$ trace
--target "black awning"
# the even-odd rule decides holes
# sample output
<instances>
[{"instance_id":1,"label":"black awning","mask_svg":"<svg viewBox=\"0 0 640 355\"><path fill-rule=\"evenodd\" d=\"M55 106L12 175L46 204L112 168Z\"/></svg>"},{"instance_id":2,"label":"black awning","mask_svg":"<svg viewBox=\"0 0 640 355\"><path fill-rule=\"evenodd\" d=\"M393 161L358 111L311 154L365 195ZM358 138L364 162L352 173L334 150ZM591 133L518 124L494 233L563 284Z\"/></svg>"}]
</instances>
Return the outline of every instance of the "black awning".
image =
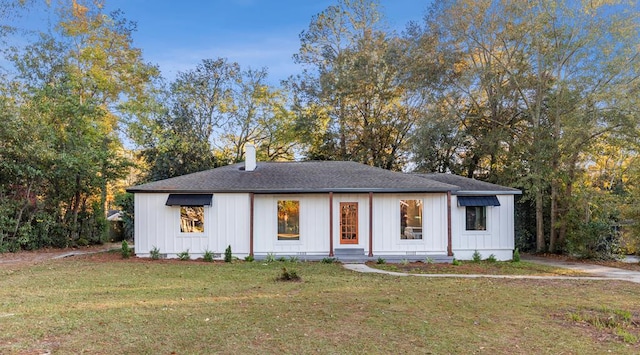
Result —
<instances>
[{"instance_id":1,"label":"black awning","mask_svg":"<svg viewBox=\"0 0 640 355\"><path fill-rule=\"evenodd\" d=\"M170 194L166 202L166 206L211 206L212 202L212 194Z\"/></svg>"},{"instance_id":2,"label":"black awning","mask_svg":"<svg viewBox=\"0 0 640 355\"><path fill-rule=\"evenodd\" d=\"M459 206L500 206L499 200L494 194L490 196L458 196L457 198Z\"/></svg>"}]
</instances>

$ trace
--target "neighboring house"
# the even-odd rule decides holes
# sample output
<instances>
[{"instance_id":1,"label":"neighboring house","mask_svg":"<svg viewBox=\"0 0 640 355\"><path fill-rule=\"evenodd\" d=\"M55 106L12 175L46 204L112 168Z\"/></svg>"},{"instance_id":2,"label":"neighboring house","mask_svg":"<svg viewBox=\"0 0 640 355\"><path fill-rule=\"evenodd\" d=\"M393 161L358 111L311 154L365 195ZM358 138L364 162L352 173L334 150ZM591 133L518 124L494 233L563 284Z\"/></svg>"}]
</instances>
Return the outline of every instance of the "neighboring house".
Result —
<instances>
[{"instance_id":1,"label":"neighboring house","mask_svg":"<svg viewBox=\"0 0 640 355\"><path fill-rule=\"evenodd\" d=\"M135 254L141 257L149 257L151 249L156 248L168 258L176 258L177 254L186 251L195 259L208 250L220 255L229 245L237 258L252 255L260 260L270 254L277 256L295 256L301 259L316 259L335 257L342 260L375 258L421 260L429 257L435 260L470 259L476 249L486 258L493 253L498 260L511 260L514 244L514 194L521 194L518 190L447 174L408 174L390 171L353 162L333 161L287 162L255 162L255 148L248 146L246 162L132 187L127 190L135 194Z\"/></svg>"}]
</instances>

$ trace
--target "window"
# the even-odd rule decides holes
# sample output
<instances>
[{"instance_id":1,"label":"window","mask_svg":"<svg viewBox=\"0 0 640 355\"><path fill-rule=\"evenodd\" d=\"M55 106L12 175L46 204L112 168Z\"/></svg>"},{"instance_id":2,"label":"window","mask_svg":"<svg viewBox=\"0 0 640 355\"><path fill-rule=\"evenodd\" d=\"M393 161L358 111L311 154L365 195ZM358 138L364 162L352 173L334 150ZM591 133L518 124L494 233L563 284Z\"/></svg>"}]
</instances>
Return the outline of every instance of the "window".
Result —
<instances>
[{"instance_id":1,"label":"window","mask_svg":"<svg viewBox=\"0 0 640 355\"><path fill-rule=\"evenodd\" d=\"M180 233L204 233L204 206L180 206Z\"/></svg>"},{"instance_id":2,"label":"window","mask_svg":"<svg viewBox=\"0 0 640 355\"><path fill-rule=\"evenodd\" d=\"M422 200L400 200L400 222L401 220L400 233L401 239L422 239L422 212L423 214Z\"/></svg>"},{"instance_id":3,"label":"window","mask_svg":"<svg viewBox=\"0 0 640 355\"><path fill-rule=\"evenodd\" d=\"M280 200L278 203L278 240L299 240L300 237L299 232L299 201L291 200Z\"/></svg>"},{"instance_id":4,"label":"window","mask_svg":"<svg viewBox=\"0 0 640 355\"><path fill-rule=\"evenodd\" d=\"M340 244L358 244L358 202L340 202Z\"/></svg>"},{"instance_id":5,"label":"window","mask_svg":"<svg viewBox=\"0 0 640 355\"><path fill-rule=\"evenodd\" d=\"M479 230L486 230L486 206L466 206L466 230L476 231Z\"/></svg>"}]
</instances>

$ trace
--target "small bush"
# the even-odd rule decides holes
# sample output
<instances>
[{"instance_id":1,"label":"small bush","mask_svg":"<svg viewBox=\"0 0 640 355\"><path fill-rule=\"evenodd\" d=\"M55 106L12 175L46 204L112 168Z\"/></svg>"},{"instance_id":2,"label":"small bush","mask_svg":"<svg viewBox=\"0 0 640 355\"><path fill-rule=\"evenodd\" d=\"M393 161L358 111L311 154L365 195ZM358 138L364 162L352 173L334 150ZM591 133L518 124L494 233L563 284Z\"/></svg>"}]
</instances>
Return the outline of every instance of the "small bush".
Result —
<instances>
[{"instance_id":1,"label":"small bush","mask_svg":"<svg viewBox=\"0 0 640 355\"><path fill-rule=\"evenodd\" d=\"M190 260L191 256L190 258L189 250L188 249L184 251L177 254L179 260L185 261Z\"/></svg>"},{"instance_id":2,"label":"small bush","mask_svg":"<svg viewBox=\"0 0 640 355\"><path fill-rule=\"evenodd\" d=\"M335 258L326 257L324 258L323 258L321 262L325 264L331 264L337 261L336 260Z\"/></svg>"},{"instance_id":3,"label":"small bush","mask_svg":"<svg viewBox=\"0 0 640 355\"><path fill-rule=\"evenodd\" d=\"M289 262L292 263L298 263L300 261L298 257L296 256L290 256L289 258Z\"/></svg>"},{"instance_id":4,"label":"small bush","mask_svg":"<svg viewBox=\"0 0 640 355\"><path fill-rule=\"evenodd\" d=\"M384 258L380 257L379 256L376 262L378 264L385 264L386 262L386 260Z\"/></svg>"},{"instance_id":5,"label":"small bush","mask_svg":"<svg viewBox=\"0 0 640 355\"><path fill-rule=\"evenodd\" d=\"M233 259L232 252L230 244L225 250L225 252L224 261L228 263L231 262L232 262Z\"/></svg>"},{"instance_id":6,"label":"small bush","mask_svg":"<svg viewBox=\"0 0 640 355\"><path fill-rule=\"evenodd\" d=\"M425 263L429 264L433 264L434 263L434 259L430 257L426 257L425 259Z\"/></svg>"},{"instance_id":7,"label":"small bush","mask_svg":"<svg viewBox=\"0 0 640 355\"><path fill-rule=\"evenodd\" d=\"M280 262L285 262L286 260L287 259L283 256L279 257L277 260Z\"/></svg>"},{"instance_id":8,"label":"small bush","mask_svg":"<svg viewBox=\"0 0 640 355\"><path fill-rule=\"evenodd\" d=\"M513 253L512 263L513 262L520 262L520 255L519 250L520 249L516 248Z\"/></svg>"},{"instance_id":9,"label":"small bush","mask_svg":"<svg viewBox=\"0 0 640 355\"><path fill-rule=\"evenodd\" d=\"M253 262L255 260L254 256L250 255L248 255L243 259L248 262Z\"/></svg>"},{"instance_id":10,"label":"small bush","mask_svg":"<svg viewBox=\"0 0 640 355\"><path fill-rule=\"evenodd\" d=\"M409 264L409 260L405 258L400 261L401 265L406 266Z\"/></svg>"},{"instance_id":11,"label":"small bush","mask_svg":"<svg viewBox=\"0 0 640 355\"><path fill-rule=\"evenodd\" d=\"M452 265L457 266L463 265L462 264L462 262L454 258L452 262Z\"/></svg>"},{"instance_id":12,"label":"small bush","mask_svg":"<svg viewBox=\"0 0 640 355\"><path fill-rule=\"evenodd\" d=\"M485 260L488 262L493 263L497 262L496 256L494 254L490 254L490 256Z\"/></svg>"},{"instance_id":13,"label":"small bush","mask_svg":"<svg viewBox=\"0 0 640 355\"><path fill-rule=\"evenodd\" d=\"M214 253L213 252L209 250L205 250L203 254L203 260L207 262L213 262L214 257Z\"/></svg>"},{"instance_id":14,"label":"small bush","mask_svg":"<svg viewBox=\"0 0 640 355\"><path fill-rule=\"evenodd\" d=\"M130 249L126 240L123 240L121 246L121 252L122 258L124 258L126 259L130 257L132 253L131 247Z\"/></svg>"},{"instance_id":15,"label":"small bush","mask_svg":"<svg viewBox=\"0 0 640 355\"><path fill-rule=\"evenodd\" d=\"M269 263L274 262L276 261L275 256L273 253L268 253L265 259L266 262Z\"/></svg>"},{"instance_id":16,"label":"small bush","mask_svg":"<svg viewBox=\"0 0 640 355\"><path fill-rule=\"evenodd\" d=\"M152 260L156 260L160 259L160 250L155 246L154 245L150 251L150 255Z\"/></svg>"},{"instance_id":17,"label":"small bush","mask_svg":"<svg viewBox=\"0 0 640 355\"><path fill-rule=\"evenodd\" d=\"M482 257L480 253L476 250L475 250L472 256L472 261L475 262L480 262L482 259Z\"/></svg>"},{"instance_id":18,"label":"small bush","mask_svg":"<svg viewBox=\"0 0 640 355\"><path fill-rule=\"evenodd\" d=\"M282 267L282 272L278 279L278 280L283 281L299 281L300 277L295 270L289 270L285 267Z\"/></svg>"}]
</instances>

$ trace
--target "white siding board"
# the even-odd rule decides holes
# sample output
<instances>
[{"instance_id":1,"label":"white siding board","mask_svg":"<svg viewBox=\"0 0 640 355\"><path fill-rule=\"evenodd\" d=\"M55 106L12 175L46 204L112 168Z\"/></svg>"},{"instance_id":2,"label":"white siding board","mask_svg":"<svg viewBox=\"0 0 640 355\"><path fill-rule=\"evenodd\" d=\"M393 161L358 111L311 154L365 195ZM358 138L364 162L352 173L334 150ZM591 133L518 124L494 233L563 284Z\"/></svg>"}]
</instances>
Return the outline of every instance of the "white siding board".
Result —
<instances>
[{"instance_id":1,"label":"white siding board","mask_svg":"<svg viewBox=\"0 0 640 355\"><path fill-rule=\"evenodd\" d=\"M485 258L493 253L500 260L510 259L514 244L514 199L513 195L497 195L501 206L487 206L487 230L483 231L466 231L465 222L465 208L457 206L457 196L452 196L452 247L455 257L461 259L471 259L471 257L476 250Z\"/></svg>"},{"instance_id":2,"label":"white siding board","mask_svg":"<svg viewBox=\"0 0 640 355\"><path fill-rule=\"evenodd\" d=\"M446 194L376 194L373 201L374 217L373 235L374 254L382 254L399 255L414 251L418 254L435 254L446 253L447 235ZM423 238L414 240L400 240L400 200L413 200L423 200Z\"/></svg>"},{"instance_id":3,"label":"white siding board","mask_svg":"<svg viewBox=\"0 0 640 355\"><path fill-rule=\"evenodd\" d=\"M299 195L255 195L254 234L254 253L259 254L273 253L278 254L296 254L300 253L315 254L328 254L329 250L329 194L301 194ZM300 239L296 241L278 241L277 236L277 204L278 200L296 200L300 202Z\"/></svg>"}]
</instances>

